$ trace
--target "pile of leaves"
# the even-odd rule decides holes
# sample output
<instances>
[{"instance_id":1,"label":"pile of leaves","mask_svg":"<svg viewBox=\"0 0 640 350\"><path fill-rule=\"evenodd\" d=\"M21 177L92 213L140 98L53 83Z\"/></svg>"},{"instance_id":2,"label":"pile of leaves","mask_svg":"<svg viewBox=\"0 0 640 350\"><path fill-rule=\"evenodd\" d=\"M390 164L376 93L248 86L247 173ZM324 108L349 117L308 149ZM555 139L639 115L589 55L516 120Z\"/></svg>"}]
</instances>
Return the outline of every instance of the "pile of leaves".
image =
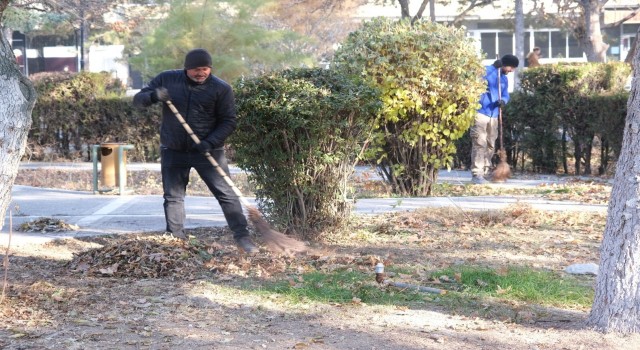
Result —
<instances>
[{"instance_id":1,"label":"pile of leaves","mask_svg":"<svg viewBox=\"0 0 640 350\"><path fill-rule=\"evenodd\" d=\"M251 256L240 253L230 236L226 234L219 237L202 237L190 236L189 240L185 241L166 235L142 235L126 238L107 239L102 247L74 254L73 259L67 264L67 268L74 272L83 274L87 276L127 278L166 278L190 280L205 277L227 280L246 277L267 278L277 275L298 274L320 270L330 271L335 269L356 267L372 271L374 265L379 259L375 256L344 256L321 253L295 256L275 254L265 250Z\"/></svg>"},{"instance_id":2,"label":"pile of leaves","mask_svg":"<svg viewBox=\"0 0 640 350\"><path fill-rule=\"evenodd\" d=\"M204 265L204 260L200 252L197 248L170 236L149 236L143 237L140 236L124 240L115 240L100 248L89 250L75 255L68 265L71 270L83 273L87 275L102 276L149 278L157 278L171 275L187 277L195 270Z\"/></svg>"},{"instance_id":3,"label":"pile of leaves","mask_svg":"<svg viewBox=\"0 0 640 350\"><path fill-rule=\"evenodd\" d=\"M63 220L44 217L42 217L32 221L26 222L20 225L17 230L23 232L37 232L46 233L55 232L72 231L76 231L80 228L76 225L70 224L65 223Z\"/></svg>"}]
</instances>

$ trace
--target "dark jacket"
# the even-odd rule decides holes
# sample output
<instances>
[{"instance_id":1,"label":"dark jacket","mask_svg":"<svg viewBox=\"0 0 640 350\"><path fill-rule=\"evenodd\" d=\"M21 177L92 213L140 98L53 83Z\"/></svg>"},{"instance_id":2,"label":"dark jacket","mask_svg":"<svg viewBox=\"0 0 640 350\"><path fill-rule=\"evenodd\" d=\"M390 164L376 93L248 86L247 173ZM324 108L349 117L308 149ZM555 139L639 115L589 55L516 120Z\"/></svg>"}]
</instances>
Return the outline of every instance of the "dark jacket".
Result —
<instances>
[{"instance_id":1,"label":"dark jacket","mask_svg":"<svg viewBox=\"0 0 640 350\"><path fill-rule=\"evenodd\" d=\"M236 128L236 118L235 99L231 86L224 81L212 75L202 84L195 83L187 76L185 70L171 70L160 73L150 83L134 96L133 102L136 107L147 107L156 102L152 95L156 88L165 87L168 91L172 102L200 140L205 140L212 144L213 148L222 148L225 140ZM195 144L167 105L163 103L163 109L160 136L161 146L178 151L193 151Z\"/></svg>"},{"instance_id":2,"label":"dark jacket","mask_svg":"<svg viewBox=\"0 0 640 350\"><path fill-rule=\"evenodd\" d=\"M500 68L494 65L486 66L486 73L484 77L488 89L480 96L480 104L481 106L478 110L478 112L493 118L497 118L499 115L499 101L502 100L506 104L510 98L508 90L508 79L506 74L500 74L500 93L499 95L498 76L498 71Z\"/></svg>"}]
</instances>

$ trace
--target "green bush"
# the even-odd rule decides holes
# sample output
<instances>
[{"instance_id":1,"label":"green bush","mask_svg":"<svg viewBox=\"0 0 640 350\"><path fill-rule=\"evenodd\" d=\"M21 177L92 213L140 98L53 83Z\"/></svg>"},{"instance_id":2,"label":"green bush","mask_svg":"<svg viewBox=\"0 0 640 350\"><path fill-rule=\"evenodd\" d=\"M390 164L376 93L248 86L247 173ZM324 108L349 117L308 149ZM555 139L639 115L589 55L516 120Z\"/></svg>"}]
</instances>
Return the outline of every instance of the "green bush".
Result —
<instances>
[{"instance_id":1,"label":"green bush","mask_svg":"<svg viewBox=\"0 0 640 350\"><path fill-rule=\"evenodd\" d=\"M436 180L438 169L451 166L454 161L455 143L471 125L475 117L479 96L487 88L481 80L484 73L475 47L464 30L423 21L413 23L379 18L365 23L360 31L352 32L335 55L335 66L347 74L360 76L381 90L383 109L375 121L376 130L369 156L376 161L383 177L397 194L416 196L429 195Z\"/></svg>"},{"instance_id":2,"label":"green bush","mask_svg":"<svg viewBox=\"0 0 640 350\"><path fill-rule=\"evenodd\" d=\"M571 155L567 141L571 139L576 174L592 174L591 161L594 138L598 137L601 142L601 158L600 173L606 171L611 157L616 157L621 145L622 127L626 113L626 107L624 85L630 72L630 67L624 63L614 62L606 64L598 63L544 65L521 73L521 94L514 94L505 112L505 136L511 136L505 144L511 144L511 151L516 144L528 152L533 164L533 171L556 173L557 162L561 161L566 174L568 170L567 159Z\"/></svg>"},{"instance_id":3,"label":"green bush","mask_svg":"<svg viewBox=\"0 0 640 350\"><path fill-rule=\"evenodd\" d=\"M515 170L518 166L520 160L520 170L525 170L524 158L530 159L529 170L538 173L555 173L561 160L561 143L562 137L560 121L550 105L546 103L542 95L529 94L518 91L511 94L511 98L503 113L504 142L508 157L508 161Z\"/></svg>"},{"instance_id":4,"label":"green bush","mask_svg":"<svg viewBox=\"0 0 640 350\"><path fill-rule=\"evenodd\" d=\"M119 80L111 78L107 73L41 73L31 76L39 96L32 114L33 126L29 133L27 157L38 160L49 158L73 159L78 158L89 158L89 146L105 142L121 142L133 144L136 148L128 153L130 159L139 161L157 158L158 154L159 137L158 133L159 119L159 109L140 110L133 108L131 98L124 97L124 90Z\"/></svg>"},{"instance_id":5,"label":"green bush","mask_svg":"<svg viewBox=\"0 0 640 350\"><path fill-rule=\"evenodd\" d=\"M371 131L371 115L376 114L378 104L375 90L348 80L331 70L313 69L297 69L278 72L248 80L241 80L235 88L238 113L238 127L229 140L236 152L235 157L239 167L250 172L250 180L256 184L256 196L265 212L279 226L311 238L325 230L342 227L350 214L351 205L347 199L347 179L353 171L355 162Z\"/></svg>"},{"instance_id":6,"label":"green bush","mask_svg":"<svg viewBox=\"0 0 640 350\"><path fill-rule=\"evenodd\" d=\"M591 113L595 115L594 119L596 134L600 140L600 163L598 167L598 174L602 175L608 172L612 167L612 161L617 160L620 155L627 111L627 104L629 97L629 92L625 91L616 91L610 93L592 96L591 95L584 107Z\"/></svg>"}]
</instances>

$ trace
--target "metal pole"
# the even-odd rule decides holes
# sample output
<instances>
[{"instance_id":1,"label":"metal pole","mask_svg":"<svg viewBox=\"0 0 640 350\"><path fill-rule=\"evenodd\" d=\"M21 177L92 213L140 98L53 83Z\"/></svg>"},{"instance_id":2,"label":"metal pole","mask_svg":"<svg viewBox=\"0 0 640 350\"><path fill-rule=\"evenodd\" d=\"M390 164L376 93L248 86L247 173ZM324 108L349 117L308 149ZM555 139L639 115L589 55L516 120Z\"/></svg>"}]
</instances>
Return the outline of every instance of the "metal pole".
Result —
<instances>
[{"instance_id":1,"label":"metal pole","mask_svg":"<svg viewBox=\"0 0 640 350\"><path fill-rule=\"evenodd\" d=\"M98 166L97 164L98 160L98 156L97 156L100 145L92 145L91 151L91 155L93 162L93 192L94 194L98 193Z\"/></svg>"}]
</instances>

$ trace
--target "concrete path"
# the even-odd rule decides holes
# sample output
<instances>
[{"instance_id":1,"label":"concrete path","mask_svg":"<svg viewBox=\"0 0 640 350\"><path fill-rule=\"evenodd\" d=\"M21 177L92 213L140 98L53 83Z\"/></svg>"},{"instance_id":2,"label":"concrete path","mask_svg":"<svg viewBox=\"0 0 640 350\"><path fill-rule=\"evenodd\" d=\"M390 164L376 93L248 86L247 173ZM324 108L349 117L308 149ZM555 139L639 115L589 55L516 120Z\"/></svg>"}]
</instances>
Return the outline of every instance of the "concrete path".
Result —
<instances>
[{"instance_id":1,"label":"concrete path","mask_svg":"<svg viewBox=\"0 0 640 350\"><path fill-rule=\"evenodd\" d=\"M159 195L98 195L88 192L48 189L15 185L12 192L12 201L8 209L12 213L13 226L12 245L30 242L43 242L62 237L77 237L104 234L122 234L134 232L159 231L164 230L163 198ZM553 201L530 197L479 196L473 197L384 198L380 199L358 199L354 210L361 214L372 214L407 211L428 207L450 207L462 210L483 210L502 209L517 203L527 203L536 209L555 210L606 211L607 205L587 205L575 202ZM188 196L186 200L187 228L207 226L225 226L226 222L215 198L209 197ZM15 228L25 222L30 222L42 217L60 219L67 223L79 226L79 230L56 233L32 233L16 232ZM558 177L548 176L534 179L512 179L502 184L493 184L489 186L514 187L534 187L546 183L555 183L566 181ZM439 173L439 181L464 184L469 182L471 177L469 172L461 171L444 172ZM21 168L39 167L92 169L91 163L24 163ZM152 170L159 170L159 164L127 164L127 169L133 171L145 169ZM9 213L8 211L0 235L0 245L6 245L9 231ZM359 167L356 176L366 174L369 178L376 177L371 168ZM242 171L232 167L231 173ZM254 198L248 198L252 204Z\"/></svg>"}]
</instances>

